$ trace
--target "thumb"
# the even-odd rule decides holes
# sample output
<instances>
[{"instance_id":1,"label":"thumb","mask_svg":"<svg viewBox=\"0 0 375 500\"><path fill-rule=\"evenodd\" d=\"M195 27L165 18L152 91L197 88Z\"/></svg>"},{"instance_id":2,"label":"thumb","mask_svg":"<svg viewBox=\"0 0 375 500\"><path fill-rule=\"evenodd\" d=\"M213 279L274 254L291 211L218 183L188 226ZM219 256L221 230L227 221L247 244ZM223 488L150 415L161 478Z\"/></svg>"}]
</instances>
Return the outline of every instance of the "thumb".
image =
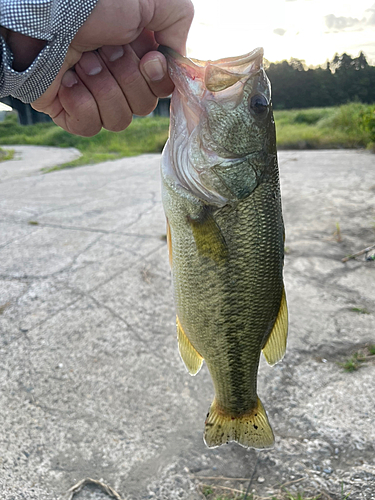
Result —
<instances>
[{"instance_id":1,"label":"thumb","mask_svg":"<svg viewBox=\"0 0 375 500\"><path fill-rule=\"evenodd\" d=\"M158 44L169 46L181 54L185 55L186 51L186 42L188 34L194 15L194 8L191 0L155 0L155 7L153 17L145 28L155 32L155 39Z\"/></svg>"}]
</instances>

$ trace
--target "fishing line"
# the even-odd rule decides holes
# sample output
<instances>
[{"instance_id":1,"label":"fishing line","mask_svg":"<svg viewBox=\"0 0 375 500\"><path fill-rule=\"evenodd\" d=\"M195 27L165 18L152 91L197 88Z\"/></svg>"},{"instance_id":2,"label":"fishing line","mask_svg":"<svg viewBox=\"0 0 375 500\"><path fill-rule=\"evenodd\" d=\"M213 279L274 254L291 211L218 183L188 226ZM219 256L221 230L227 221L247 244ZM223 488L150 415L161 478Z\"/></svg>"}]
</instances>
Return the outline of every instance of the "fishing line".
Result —
<instances>
[{"instance_id":1,"label":"fishing line","mask_svg":"<svg viewBox=\"0 0 375 500\"><path fill-rule=\"evenodd\" d=\"M259 452L255 452L257 453L257 455L253 472L248 485L244 498L244 500L246 500L248 499L248 495L254 478L256 471L259 459Z\"/></svg>"}]
</instances>

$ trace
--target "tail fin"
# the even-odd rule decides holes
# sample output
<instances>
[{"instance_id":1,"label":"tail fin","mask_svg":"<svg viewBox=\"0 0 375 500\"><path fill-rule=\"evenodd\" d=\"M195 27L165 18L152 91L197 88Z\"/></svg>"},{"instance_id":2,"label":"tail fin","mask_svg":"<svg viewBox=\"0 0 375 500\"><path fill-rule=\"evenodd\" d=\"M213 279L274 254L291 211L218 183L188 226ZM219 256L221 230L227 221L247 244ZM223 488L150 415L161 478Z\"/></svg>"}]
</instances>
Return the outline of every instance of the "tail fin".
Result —
<instances>
[{"instance_id":1,"label":"tail fin","mask_svg":"<svg viewBox=\"0 0 375 500\"><path fill-rule=\"evenodd\" d=\"M274 436L265 411L259 397L257 403L257 407L251 410L252 411L242 416L234 417L219 410L215 399L212 404L206 419L205 426L204 441L208 447L216 447L234 440L244 447L260 449L269 448L274 444Z\"/></svg>"}]
</instances>

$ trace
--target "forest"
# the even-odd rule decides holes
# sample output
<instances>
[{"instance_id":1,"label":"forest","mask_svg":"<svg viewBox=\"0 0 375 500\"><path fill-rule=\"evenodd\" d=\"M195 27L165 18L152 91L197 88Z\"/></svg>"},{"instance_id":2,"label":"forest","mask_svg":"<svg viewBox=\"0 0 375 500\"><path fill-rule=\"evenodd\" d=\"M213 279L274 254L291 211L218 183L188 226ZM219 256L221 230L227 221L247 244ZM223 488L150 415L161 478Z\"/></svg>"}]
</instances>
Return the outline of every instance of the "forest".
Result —
<instances>
[{"instance_id":1,"label":"forest","mask_svg":"<svg viewBox=\"0 0 375 500\"><path fill-rule=\"evenodd\" d=\"M272 85L272 100L274 109L299 109L303 108L336 106L350 102L359 102L369 104L375 103L375 66L369 65L363 52L361 52L358 57L354 58L345 53L341 55L336 54L332 61L326 63L326 67L306 68L304 61L293 59L276 63L268 63L265 68Z\"/></svg>"}]
</instances>

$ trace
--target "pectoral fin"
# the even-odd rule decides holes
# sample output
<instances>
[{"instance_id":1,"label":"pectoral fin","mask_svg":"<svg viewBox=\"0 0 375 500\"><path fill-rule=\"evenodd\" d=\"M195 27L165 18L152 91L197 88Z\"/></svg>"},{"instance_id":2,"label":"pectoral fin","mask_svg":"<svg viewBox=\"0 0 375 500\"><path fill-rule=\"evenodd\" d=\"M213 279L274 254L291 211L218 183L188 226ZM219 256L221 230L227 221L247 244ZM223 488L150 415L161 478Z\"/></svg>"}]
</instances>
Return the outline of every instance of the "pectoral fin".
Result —
<instances>
[{"instance_id":1,"label":"pectoral fin","mask_svg":"<svg viewBox=\"0 0 375 500\"><path fill-rule=\"evenodd\" d=\"M198 251L200 255L210 258L218 264L222 263L228 257L228 249L223 235L212 214L208 208L202 212L202 216L197 219L190 218L189 221L191 225L193 234Z\"/></svg>"},{"instance_id":2,"label":"pectoral fin","mask_svg":"<svg viewBox=\"0 0 375 500\"><path fill-rule=\"evenodd\" d=\"M271 366L275 364L283 358L285 353L286 347L288 327L288 315L285 290L283 290L282 298L278 315L273 328L262 351L267 361Z\"/></svg>"},{"instance_id":3,"label":"pectoral fin","mask_svg":"<svg viewBox=\"0 0 375 500\"><path fill-rule=\"evenodd\" d=\"M187 369L192 376L196 375L199 371L203 363L203 359L200 355L192 345L183 330L178 317L177 316L176 320L179 351L181 357Z\"/></svg>"}]
</instances>

